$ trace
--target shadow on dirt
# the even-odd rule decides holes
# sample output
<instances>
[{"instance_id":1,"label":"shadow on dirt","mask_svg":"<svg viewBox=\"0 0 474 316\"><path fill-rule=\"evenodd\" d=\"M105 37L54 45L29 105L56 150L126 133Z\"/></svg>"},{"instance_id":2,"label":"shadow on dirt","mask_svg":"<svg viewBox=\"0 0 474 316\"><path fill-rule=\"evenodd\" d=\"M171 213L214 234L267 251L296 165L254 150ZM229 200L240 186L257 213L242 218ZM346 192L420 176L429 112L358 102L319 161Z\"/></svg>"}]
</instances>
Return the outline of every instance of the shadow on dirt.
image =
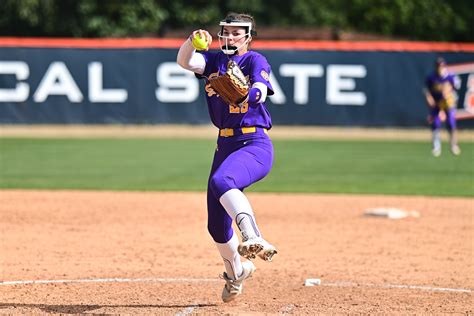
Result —
<instances>
[{"instance_id":1,"label":"shadow on dirt","mask_svg":"<svg viewBox=\"0 0 474 316\"><path fill-rule=\"evenodd\" d=\"M215 304L191 304L187 305L183 304L179 304L175 305L171 304L163 304L127 305L86 305L88 304L80 305L59 305L37 304L27 304L5 303L0 303L0 309L5 308L30 308L34 309L36 308L48 313L71 314L79 314L84 313L103 308L137 308L178 309L194 308L209 307L218 306Z\"/></svg>"}]
</instances>

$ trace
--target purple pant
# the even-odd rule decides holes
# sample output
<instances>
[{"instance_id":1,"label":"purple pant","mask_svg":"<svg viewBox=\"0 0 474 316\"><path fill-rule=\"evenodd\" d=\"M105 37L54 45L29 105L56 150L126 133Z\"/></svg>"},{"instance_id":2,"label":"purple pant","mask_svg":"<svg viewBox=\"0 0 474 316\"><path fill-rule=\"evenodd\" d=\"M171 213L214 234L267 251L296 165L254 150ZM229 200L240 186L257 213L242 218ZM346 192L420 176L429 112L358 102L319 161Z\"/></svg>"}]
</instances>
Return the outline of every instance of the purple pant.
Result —
<instances>
[{"instance_id":1,"label":"purple pant","mask_svg":"<svg viewBox=\"0 0 474 316\"><path fill-rule=\"evenodd\" d=\"M208 184L207 198L208 212L208 230L215 242L222 243L226 243L233 235L232 223L233 219L228 214L219 201L219 198L226 192L231 189L237 189L242 190L265 177L269 172L272 166L273 160L273 146L269 137L259 128L256 133L240 135L225 138L220 136L218 140Z\"/></svg>"},{"instance_id":2,"label":"purple pant","mask_svg":"<svg viewBox=\"0 0 474 316\"><path fill-rule=\"evenodd\" d=\"M445 111L446 115L446 126L449 131L450 131L456 128L456 119L455 115L456 113L456 109L454 108L450 108ZM440 110L438 107L434 107L431 111L430 115L432 120L431 126L432 130L440 129L442 124L439 114Z\"/></svg>"}]
</instances>

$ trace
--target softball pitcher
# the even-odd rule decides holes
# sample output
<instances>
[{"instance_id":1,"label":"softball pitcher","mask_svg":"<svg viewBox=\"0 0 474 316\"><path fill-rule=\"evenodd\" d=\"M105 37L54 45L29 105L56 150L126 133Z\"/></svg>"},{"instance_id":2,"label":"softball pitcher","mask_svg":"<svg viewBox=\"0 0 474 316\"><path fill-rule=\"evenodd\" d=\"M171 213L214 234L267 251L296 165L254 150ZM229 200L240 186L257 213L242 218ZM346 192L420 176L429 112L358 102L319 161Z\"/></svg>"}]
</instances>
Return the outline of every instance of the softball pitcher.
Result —
<instances>
[{"instance_id":1,"label":"softball pitcher","mask_svg":"<svg viewBox=\"0 0 474 316\"><path fill-rule=\"evenodd\" d=\"M437 157L441 155L441 140L440 131L442 122L441 115L446 116L446 127L448 131L451 151L454 155L459 155L461 152L457 143L456 130L456 98L455 91L456 85L454 76L448 72L444 58L437 58L435 65L435 72L426 78L426 88L425 95L430 111L429 120L431 124L432 134L432 152L433 156Z\"/></svg>"},{"instance_id":2,"label":"softball pitcher","mask_svg":"<svg viewBox=\"0 0 474 316\"><path fill-rule=\"evenodd\" d=\"M251 260L257 257L270 262L277 251L273 246L263 239L257 225L252 207L242 190L265 177L270 171L273 161L273 146L268 134L272 124L270 115L264 103L268 95L273 95L273 89L269 81L270 67L265 57L258 53L249 50L249 45L256 33L254 19L250 15L244 14L229 13L225 19L220 22L219 42L221 47L221 51L197 51L191 41L197 34L211 43L213 38L206 30L195 30L180 48L176 59L180 66L195 73L198 78L206 80L205 91L211 121L219 130L216 148L208 182L207 200L208 214L208 230L216 244L224 262L225 270L223 277L226 282L222 294L223 302L229 302L242 293L243 281L249 277L256 269ZM231 227L234 219L241 233L241 243ZM218 85L214 85L215 79L225 79ZM242 262L240 255L248 259Z\"/></svg>"}]
</instances>

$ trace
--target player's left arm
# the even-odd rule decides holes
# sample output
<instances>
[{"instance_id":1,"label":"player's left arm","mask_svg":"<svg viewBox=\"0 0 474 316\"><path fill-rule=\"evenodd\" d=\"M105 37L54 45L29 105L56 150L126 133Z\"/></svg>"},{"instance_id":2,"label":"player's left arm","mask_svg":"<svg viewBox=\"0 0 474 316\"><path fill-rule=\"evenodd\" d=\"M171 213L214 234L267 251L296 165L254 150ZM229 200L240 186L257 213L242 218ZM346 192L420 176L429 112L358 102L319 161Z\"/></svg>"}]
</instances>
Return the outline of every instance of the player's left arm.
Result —
<instances>
[{"instance_id":1,"label":"player's left arm","mask_svg":"<svg viewBox=\"0 0 474 316\"><path fill-rule=\"evenodd\" d=\"M459 90L461 86L461 81L458 75L450 74L449 80L453 88L453 90Z\"/></svg>"},{"instance_id":2,"label":"player's left arm","mask_svg":"<svg viewBox=\"0 0 474 316\"><path fill-rule=\"evenodd\" d=\"M249 90L248 99L245 101L248 102L250 106L256 106L261 103L265 102L267 96L274 94L273 89L269 81L269 76L271 69L265 57L259 55L252 61L251 68L250 78L251 87Z\"/></svg>"}]
</instances>

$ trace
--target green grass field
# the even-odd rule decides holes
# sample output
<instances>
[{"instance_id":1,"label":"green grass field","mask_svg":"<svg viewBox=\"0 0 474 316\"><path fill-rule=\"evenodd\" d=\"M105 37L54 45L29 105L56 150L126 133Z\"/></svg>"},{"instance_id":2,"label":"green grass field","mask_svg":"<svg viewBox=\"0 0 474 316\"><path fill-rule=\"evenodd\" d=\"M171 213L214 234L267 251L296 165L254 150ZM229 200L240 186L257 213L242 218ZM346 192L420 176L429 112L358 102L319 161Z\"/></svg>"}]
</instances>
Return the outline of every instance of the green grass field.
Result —
<instances>
[{"instance_id":1,"label":"green grass field","mask_svg":"<svg viewBox=\"0 0 474 316\"><path fill-rule=\"evenodd\" d=\"M213 140L153 139L44 139L0 138L0 188L45 189L135 190L157 190L205 191L215 143ZM437 159L431 156L429 142L314 140L274 140L275 150L274 166L269 176L248 190L256 192L297 192L387 194L446 196L474 196L474 143L461 143L462 155L457 157L450 154L445 143L443 155Z\"/></svg>"}]
</instances>

